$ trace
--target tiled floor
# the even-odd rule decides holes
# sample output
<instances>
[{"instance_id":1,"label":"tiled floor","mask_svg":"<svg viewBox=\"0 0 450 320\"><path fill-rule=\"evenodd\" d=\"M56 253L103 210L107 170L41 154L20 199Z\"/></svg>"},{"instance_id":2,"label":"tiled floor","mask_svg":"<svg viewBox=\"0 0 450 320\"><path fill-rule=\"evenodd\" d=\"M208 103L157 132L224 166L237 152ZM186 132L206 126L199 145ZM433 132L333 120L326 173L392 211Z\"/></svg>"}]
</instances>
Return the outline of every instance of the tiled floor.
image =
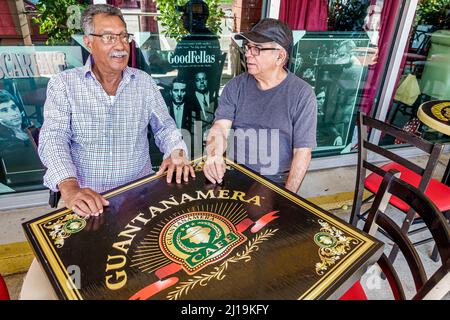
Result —
<instances>
[{"instance_id":1,"label":"tiled floor","mask_svg":"<svg viewBox=\"0 0 450 320\"><path fill-rule=\"evenodd\" d=\"M4 277L6 284L7 285L11 300L17 300L19 297L20 291L22 286L23 280L26 274L27 273L20 273L18 274L6 276Z\"/></svg>"},{"instance_id":2,"label":"tiled floor","mask_svg":"<svg viewBox=\"0 0 450 320\"><path fill-rule=\"evenodd\" d=\"M369 268L365 275L361 279L361 284L370 300L389 300L393 298L388 281L380 278L379 275L381 271L377 265L376 268ZM407 263L403 255L400 252L394 263L394 267L397 272L403 286L407 299L411 299L416 292L413 280ZM429 277L441 266L441 261L435 262L430 258L434 246L434 242L431 242L415 247L423 264L427 276ZM393 207L389 206L386 212L389 217L399 224L404 220L404 213ZM388 256L392 247L393 242L378 232L376 238L386 243L384 253ZM426 239L431 235L428 231L422 231L410 238L414 242ZM350 210L334 210L333 213L346 221L349 221ZM360 220L357 228L362 229L364 225L364 221ZM450 301L450 292L442 299Z\"/></svg>"}]
</instances>

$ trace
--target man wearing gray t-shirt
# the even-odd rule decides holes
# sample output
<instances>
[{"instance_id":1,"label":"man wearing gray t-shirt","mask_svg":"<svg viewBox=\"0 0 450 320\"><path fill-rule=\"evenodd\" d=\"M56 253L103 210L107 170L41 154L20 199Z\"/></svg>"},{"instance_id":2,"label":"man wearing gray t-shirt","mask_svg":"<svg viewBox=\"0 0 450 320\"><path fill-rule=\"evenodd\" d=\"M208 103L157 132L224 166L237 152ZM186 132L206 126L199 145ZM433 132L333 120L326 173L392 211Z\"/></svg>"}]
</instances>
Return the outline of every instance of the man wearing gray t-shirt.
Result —
<instances>
[{"instance_id":1,"label":"man wearing gray t-shirt","mask_svg":"<svg viewBox=\"0 0 450 320\"><path fill-rule=\"evenodd\" d=\"M207 154L204 170L206 178L214 183L221 183L225 172L225 166L222 156L228 147L234 160L245 165L276 182L282 184L291 191L297 193L310 162L312 148L316 146L317 102L313 89L307 83L285 69L293 43L292 32L286 24L278 20L269 18L262 20L249 31L236 35L235 39L243 39L247 67L247 71L228 82L221 95L219 106L215 114L215 121L208 135L206 148Z\"/></svg>"}]
</instances>

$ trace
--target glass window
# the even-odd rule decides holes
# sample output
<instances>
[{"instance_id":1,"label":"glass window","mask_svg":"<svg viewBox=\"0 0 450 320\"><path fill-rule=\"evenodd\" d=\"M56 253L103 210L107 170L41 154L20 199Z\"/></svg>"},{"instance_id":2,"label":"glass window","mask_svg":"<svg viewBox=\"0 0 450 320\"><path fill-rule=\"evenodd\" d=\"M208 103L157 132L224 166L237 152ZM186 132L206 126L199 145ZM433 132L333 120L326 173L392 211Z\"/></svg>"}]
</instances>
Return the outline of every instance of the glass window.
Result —
<instances>
[{"instance_id":1,"label":"glass window","mask_svg":"<svg viewBox=\"0 0 450 320\"><path fill-rule=\"evenodd\" d=\"M167 105L169 113L175 121L177 128L180 129L193 159L202 156L206 133L213 123L214 113L218 106L220 94L226 82L233 77L230 63L231 23L224 17L218 20L208 20L208 16L214 18L210 10L205 3L188 2L185 6L176 7L180 18L179 25L166 27L167 19L174 19L167 16L162 12L158 19L158 32L135 32L136 56L136 67L149 73L156 82ZM151 130L149 130L150 150L153 168L157 170L162 160L162 155L154 142Z\"/></svg>"},{"instance_id":2,"label":"glass window","mask_svg":"<svg viewBox=\"0 0 450 320\"><path fill-rule=\"evenodd\" d=\"M351 142L352 134L352 118L359 102L359 93L363 89L367 75L367 62L371 57L372 50L369 38L365 32L340 32L334 31L333 33L323 32L305 32L294 47L294 51L290 66L290 70L313 86L316 92L318 111L318 119L317 140L318 146L315 150L316 154L323 153L340 152Z\"/></svg>"},{"instance_id":3,"label":"glass window","mask_svg":"<svg viewBox=\"0 0 450 320\"><path fill-rule=\"evenodd\" d=\"M294 73L311 84L317 96L318 112L318 124L317 133L318 147L312 152L315 157L350 153L354 151L357 141L355 126L355 117L358 110L368 113L374 112L378 97L378 91L385 75L401 11L402 1L380 0L358 0L302 1L281 0L280 19L287 22L294 31L294 48L289 68Z\"/></svg>"},{"instance_id":4,"label":"glass window","mask_svg":"<svg viewBox=\"0 0 450 320\"><path fill-rule=\"evenodd\" d=\"M222 10L231 13L231 4L226 2L218 8L208 8L184 5L176 8L177 19L163 15L168 12L157 12L155 3L148 1L140 14L128 9L136 6L137 1L121 1L128 32L134 34L134 40L131 44L129 66L138 68L150 74L156 82L167 105L170 114L181 131L188 146L192 158L202 156L207 129L211 126L218 103L220 94L225 83L233 77L229 61L230 53L232 19L226 18ZM49 78L56 73L66 69L83 66L89 54L83 42L83 35L79 32L70 37L71 46L36 45L32 47L18 46L0 46L0 193L4 193L43 189L42 180L45 169L40 162L33 138L37 138L35 128L40 128L43 121L43 107L46 96L46 89ZM154 142L151 129L149 130L150 152L153 169L157 169L162 161L162 155ZM211 23L205 24L204 19L206 10L210 11ZM169 26L166 19L172 19L173 24Z\"/></svg>"},{"instance_id":5,"label":"glass window","mask_svg":"<svg viewBox=\"0 0 450 320\"><path fill-rule=\"evenodd\" d=\"M423 103L434 100L450 101L450 0L422 0L418 4L414 21L410 30L409 41L403 57L397 84L387 117L387 121L410 132L414 133L430 141L441 142L450 142L450 137L422 123L417 117L418 108ZM380 143L386 145L403 143L383 136ZM450 107L448 112L450 115Z\"/></svg>"}]
</instances>

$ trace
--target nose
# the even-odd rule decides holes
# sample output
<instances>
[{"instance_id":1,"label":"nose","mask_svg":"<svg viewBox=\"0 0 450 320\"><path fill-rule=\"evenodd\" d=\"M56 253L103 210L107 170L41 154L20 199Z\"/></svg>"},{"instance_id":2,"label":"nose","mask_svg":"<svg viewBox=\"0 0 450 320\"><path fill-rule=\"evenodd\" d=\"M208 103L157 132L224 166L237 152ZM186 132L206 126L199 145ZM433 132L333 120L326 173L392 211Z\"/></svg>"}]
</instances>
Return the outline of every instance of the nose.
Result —
<instances>
[{"instance_id":1,"label":"nose","mask_svg":"<svg viewBox=\"0 0 450 320\"><path fill-rule=\"evenodd\" d=\"M125 49L129 48L129 43L127 42L125 42L121 39L119 37L114 45L114 48L117 50L127 50Z\"/></svg>"},{"instance_id":2,"label":"nose","mask_svg":"<svg viewBox=\"0 0 450 320\"><path fill-rule=\"evenodd\" d=\"M10 108L7 113L8 115L13 116L19 117L20 115L20 111L17 109Z\"/></svg>"}]
</instances>

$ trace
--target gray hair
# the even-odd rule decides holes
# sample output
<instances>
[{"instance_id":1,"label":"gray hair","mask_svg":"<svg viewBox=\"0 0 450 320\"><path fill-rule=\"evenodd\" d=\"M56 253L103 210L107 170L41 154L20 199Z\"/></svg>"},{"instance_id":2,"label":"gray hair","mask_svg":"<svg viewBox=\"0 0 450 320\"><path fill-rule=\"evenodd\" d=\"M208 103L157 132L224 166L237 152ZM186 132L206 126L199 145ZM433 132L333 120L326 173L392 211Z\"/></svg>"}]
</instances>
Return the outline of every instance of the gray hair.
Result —
<instances>
[{"instance_id":1,"label":"gray hair","mask_svg":"<svg viewBox=\"0 0 450 320\"><path fill-rule=\"evenodd\" d=\"M90 5L86 8L81 17L82 21L82 25L85 35L88 36L92 33L94 33L93 17L98 14L104 14L110 16L116 16L120 18L126 27L126 24L120 9L114 6L107 4L93 4L95 5Z\"/></svg>"}]
</instances>

